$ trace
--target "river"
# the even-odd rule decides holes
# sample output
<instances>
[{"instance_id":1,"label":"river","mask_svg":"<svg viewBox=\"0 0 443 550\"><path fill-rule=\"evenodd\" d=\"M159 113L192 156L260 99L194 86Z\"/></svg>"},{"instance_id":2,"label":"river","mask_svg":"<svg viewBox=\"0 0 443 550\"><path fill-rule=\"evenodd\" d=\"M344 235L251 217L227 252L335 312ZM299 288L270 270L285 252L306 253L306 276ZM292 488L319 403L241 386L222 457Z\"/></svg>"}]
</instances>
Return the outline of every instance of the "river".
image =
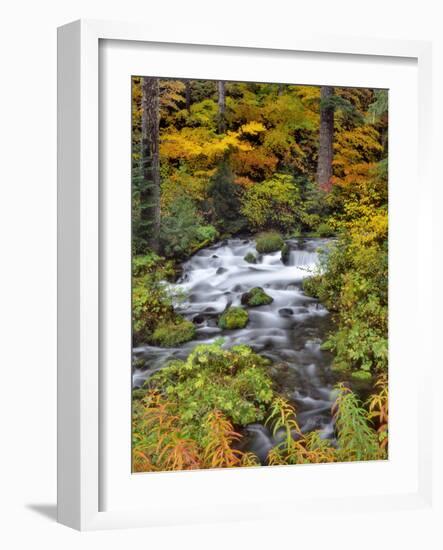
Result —
<instances>
[{"instance_id":1,"label":"river","mask_svg":"<svg viewBox=\"0 0 443 550\"><path fill-rule=\"evenodd\" d=\"M196 325L196 339L177 348L161 348L147 345L134 348L134 357L144 365L133 370L133 387L141 386L147 378L173 358L184 359L197 343L210 343L220 337L224 337L226 347L241 343L249 345L258 353L269 357L274 362L269 371L279 390L296 408L298 422L302 431L321 430L322 437L334 438L334 429L331 410L335 377L331 367L332 355L319 349L331 327L331 315L317 300L303 294L302 280L312 274L319 262L318 250L328 246L328 239L303 238L286 240L291 252L285 266L282 262L280 252L260 255L256 264L248 264L243 257L249 252L256 253L254 240L237 238L225 241L201 250L184 263L182 276L172 289L185 297L176 307L177 311ZM250 320L245 328L236 330L221 330L217 325L218 317L228 305L239 305L243 293L257 286L261 287L274 299L271 304L248 309ZM255 452L263 463L275 440L265 425L253 424L244 429L243 448Z\"/></svg>"}]
</instances>

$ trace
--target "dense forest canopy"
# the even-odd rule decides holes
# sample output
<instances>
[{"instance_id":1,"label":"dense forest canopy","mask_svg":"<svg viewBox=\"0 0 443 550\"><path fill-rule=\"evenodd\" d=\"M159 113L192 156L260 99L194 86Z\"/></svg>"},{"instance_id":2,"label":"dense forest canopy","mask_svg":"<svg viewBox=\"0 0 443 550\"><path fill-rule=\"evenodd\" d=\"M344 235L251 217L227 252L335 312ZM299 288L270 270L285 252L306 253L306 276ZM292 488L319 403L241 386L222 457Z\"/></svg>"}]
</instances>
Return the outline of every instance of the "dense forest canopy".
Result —
<instances>
[{"instance_id":1,"label":"dense forest canopy","mask_svg":"<svg viewBox=\"0 0 443 550\"><path fill-rule=\"evenodd\" d=\"M289 239L329 237L330 247L322 256L319 269L303 281L303 291L323 304L333 316L333 327L321 347L333 354L333 368L340 374L333 414L336 432L335 446L322 439L319 431L301 434L293 406L279 395L266 371L268 362L249 348L223 350L218 343L196 347L185 361L172 363L134 393L134 467L135 471L257 465L257 457L236 450L237 428L266 419L277 433L286 430L287 438L269 453L267 464L374 459L387 457L388 269L388 91L375 89L283 84L132 77L133 345L177 346L196 339L195 323L175 311L178 298L164 282L175 281L180 264L199 250L230 237L253 237L257 253L245 255L244 262L256 263L261 255L281 249L281 262L287 261ZM220 330L238 330L249 322L248 308L273 302L262 288L252 288L239 307L229 307L217 320ZM370 399L363 407L348 381L370 383Z\"/></svg>"},{"instance_id":2,"label":"dense forest canopy","mask_svg":"<svg viewBox=\"0 0 443 550\"><path fill-rule=\"evenodd\" d=\"M334 230L333 222L328 229L329 217L343 216L343 195L349 191L349 184L368 181L382 159L387 158L387 91L361 88L334 88L327 87L189 80L145 79L133 77L133 123L134 230L134 245L136 253L144 253L146 246L140 226L156 217L150 206L147 221L140 216L145 200L146 172L150 152L143 149L142 133L144 121L143 97L156 97L146 86L146 82L157 82L159 128L153 142L159 145L159 174L161 182L161 198L159 205L163 226L169 229L160 233L163 251L189 252L187 246L198 245L199 239L216 230L222 235L276 228L288 232L325 232ZM201 229L198 235L189 235L190 243L169 242L174 226L185 222L199 220ZM322 164L319 153L322 146L326 150L323 155L330 164L330 172ZM151 190L159 184L152 182ZM192 233L197 229L185 227Z\"/></svg>"}]
</instances>

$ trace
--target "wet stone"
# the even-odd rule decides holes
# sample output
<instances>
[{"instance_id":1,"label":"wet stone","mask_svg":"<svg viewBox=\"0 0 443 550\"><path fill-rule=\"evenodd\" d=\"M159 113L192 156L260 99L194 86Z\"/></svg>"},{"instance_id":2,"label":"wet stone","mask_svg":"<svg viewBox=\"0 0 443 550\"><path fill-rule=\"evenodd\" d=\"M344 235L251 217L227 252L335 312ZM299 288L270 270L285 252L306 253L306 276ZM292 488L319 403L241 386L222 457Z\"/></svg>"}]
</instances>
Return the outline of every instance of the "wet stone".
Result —
<instances>
[{"instance_id":1,"label":"wet stone","mask_svg":"<svg viewBox=\"0 0 443 550\"><path fill-rule=\"evenodd\" d=\"M282 308L278 310L279 315L282 317L291 317L293 314L294 313L292 309L290 308Z\"/></svg>"},{"instance_id":2,"label":"wet stone","mask_svg":"<svg viewBox=\"0 0 443 550\"><path fill-rule=\"evenodd\" d=\"M196 324L200 324L204 323L205 319L206 318L202 315L197 315L191 320Z\"/></svg>"}]
</instances>

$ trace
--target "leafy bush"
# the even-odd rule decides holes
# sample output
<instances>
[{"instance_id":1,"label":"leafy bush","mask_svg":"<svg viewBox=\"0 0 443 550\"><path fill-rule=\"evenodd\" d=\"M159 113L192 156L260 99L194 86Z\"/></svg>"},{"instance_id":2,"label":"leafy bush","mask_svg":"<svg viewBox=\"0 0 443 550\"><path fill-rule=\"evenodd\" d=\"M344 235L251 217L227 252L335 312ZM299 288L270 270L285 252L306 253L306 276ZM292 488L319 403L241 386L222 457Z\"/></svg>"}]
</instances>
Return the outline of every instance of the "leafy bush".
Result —
<instances>
[{"instance_id":1,"label":"leafy bush","mask_svg":"<svg viewBox=\"0 0 443 550\"><path fill-rule=\"evenodd\" d=\"M339 233L339 239L328 253L323 255L319 272L313 277L304 281L304 291L318 298L334 313L337 329L328 338L323 346L334 353L334 368L353 371L355 377L369 379L370 375L385 371L388 363L388 278L387 211L381 195L377 190L380 184L371 180L360 186L356 184L352 191L348 189L339 192L343 194L347 193L344 203L344 213L342 219L336 222Z\"/></svg>"},{"instance_id":2,"label":"leafy bush","mask_svg":"<svg viewBox=\"0 0 443 550\"><path fill-rule=\"evenodd\" d=\"M371 425L373 417L378 416L380 408L378 399L373 396L374 404L372 413L363 408L354 393L341 383L336 388L337 396L332 409L334 417L337 435L337 446L331 445L330 441L322 439L319 430L303 435L298 425L294 408L281 397L274 398L270 408L270 413L266 421L272 428L274 435L281 434L281 442L269 451L268 460L269 465L277 465L344 461L375 460L386 458L386 445L384 437L387 424L387 414L383 408L383 418L386 422L379 433L384 433L380 437ZM381 400L383 406L386 401L384 395Z\"/></svg>"},{"instance_id":3,"label":"leafy bush","mask_svg":"<svg viewBox=\"0 0 443 550\"><path fill-rule=\"evenodd\" d=\"M269 426L279 443L268 454L268 465L277 465L383 459L387 457L388 399L386 379L382 378L376 383L380 393L372 395L368 402L368 410L362 407L355 394L341 383L335 389L337 394L333 409L337 438L336 445L323 438L318 430L303 435L298 424L294 408L283 398L274 392L271 380L266 370L268 360L256 354L247 345L235 346L228 350L223 349L220 341L213 344L197 346L185 361L174 361L153 375L133 397L133 471L155 471L223 467L256 466L261 465L255 455L241 451L236 448L241 436L233 427L262 422Z\"/></svg>"},{"instance_id":4,"label":"leafy bush","mask_svg":"<svg viewBox=\"0 0 443 550\"><path fill-rule=\"evenodd\" d=\"M263 305L267 305L273 302L273 298L266 293L261 287L254 287L249 291L243 294L241 298L241 304L251 307L259 306Z\"/></svg>"},{"instance_id":5,"label":"leafy bush","mask_svg":"<svg viewBox=\"0 0 443 550\"><path fill-rule=\"evenodd\" d=\"M193 339L195 335L195 325L190 321L178 317L172 321L166 322L162 322L158 324L152 336L152 340L154 343L164 347L173 347Z\"/></svg>"},{"instance_id":6,"label":"leafy bush","mask_svg":"<svg viewBox=\"0 0 443 550\"><path fill-rule=\"evenodd\" d=\"M339 460L375 460L381 458L381 453L376 432L368 423L368 414L366 410L361 407L359 402L354 393L340 383L337 388L338 394L333 409L338 437L338 445L337 456Z\"/></svg>"},{"instance_id":7,"label":"leafy bush","mask_svg":"<svg viewBox=\"0 0 443 550\"><path fill-rule=\"evenodd\" d=\"M279 233L271 231L273 232L268 232L259 234L256 238L256 248L257 252L266 254L277 251L282 249L284 245L283 239Z\"/></svg>"},{"instance_id":8,"label":"leafy bush","mask_svg":"<svg viewBox=\"0 0 443 550\"><path fill-rule=\"evenodd\" d=\"M164 392L171 399L177 399L182 417L195 425L191 431L199 431L201 427L201 420L210 411L216 409L222 412L236 425L244 425L264 419L267 405L273 397L272 382L265 369L269 361L256 354L247 346L235 346L228 350L221 348L222 340L212 344L205 344L197 346L188 357L186 361L175 361L154 375L150 382L150 386Z\"/></svg>"},{"instance_id":9,"label":"leafy bush","mask_svg":"<svg viewBox=\"0 0 443 550\"><path fill-rule=\"evenodd\" d=\"M288 231L296 225L300 196L299 190L291 175L277 173L270 178L261 183L257 183L248 188L242 199L242 206L241 210L247 219L252 228L256 230L274 228L278 228L284 231Z\"/></svg>"},{"instance_id":10,"label":"leafy bush","mask_svg":"<svg viewBox=\"0 0 443 550\"><path fill-rule=\"evenodd\" d=\"M135 279L149 275L153 275L158 280L163 279L167 280L171 278L175 275L174 267L171 261L166 260L160 256L153 252L151 252L145 255L138 255L133 257L132 262L132 274Z\"/></svg>"},{"instance_id":11,"label":"leafy bush","mask_svg":"<svg viewBox=\"0 0 443 550\"><path fill-rule=\"evenodd\" d=\"M170 279L176 274L172 262L167 260L152 252L142 256L133 256L132 271L133 275L132 282L132 304L133 338L134 344L146 343L150 341L153 332L159 323L172 321L176 316L172 305L173 297L163 281Z\"/></svg>"},{"instance_id":12,"label":"leafy bush","mask_svg":"<svg viewBox=\"0 0 443 550\"><path fill-rule=\"evenodd\" d=\"M319 237L329 237L334 235L334 232L332 228L326 222L322 222L317 226L316 231Z\"/></svg>"},{"instance_id":13,"label":"leafy bush","mask_svg":"<svg viewBox=\"0 0 443 550\"><path fill-rule=\"evenodd\" d=\"M267 360L255 354L246 346L236 346L228 350L222 349L221 341L214 344L197 346L185 361L174 361L151 377L145 390L145 398L133 400L133 470L138 471L150 471L259 465L258 459L250 453L244 453L234 448L240 436L234 429L234 425L242 426L265 419L268 404L273 400L272 382L266 371Z\"/></svg>"},{"instance_id":14,"label":"leafy bush","mask_svg":"<svg viewBox=\"0 0 443 550\"><path fill-rule=\"evenodd\" d=\"M159 323L173 320L175 315L171 299L163 285L149 278L145 278L141 283L133 287L132 296L132 302L133 338L134 344L148 343L154 330Z\"/></svg>"},{"instance_id":15,"label":"leafy bush","mask_svg":"<svg viewBox=\"0 0 443 550\"><path fill-rule=\"evenodd\" d=\"M197 231L196 233L199 244L205 243L204 246L213 242L218 238L219 234L215 227L211 225L202 225L197 227Z\"/></svg>"},{"instance_id":16,"label":"leafy bush","mask_svg":"<svg viewBox=\"0 0 443 550\"><path fill-rule=\"evenodd\" d=\"M388 383L386 374L382 374L377 380L375 386L378 392L370 396L367 403L369 412L369 416L368 417L376 426L380 448L387 451L388 443L388 428L389 406Z\"/></svg>"},{"instance_id":17,"label":"leafy bush","mask_svg":"<svg viewBox=\"0 0 443 550\"><path fill-rule=\"evenodd\" d=\"M251 263L255 264L257 261L256 257L252 252L248 252L244 257L244 259L247 263Z\"/></svg>"},{"instance_id":18,"label":"leafy bush","mask_svg":"<svg viewBox=\"0 0 443 550\"><path fill-rule=\"evenodd\" d=\"M218 233L214 227L205 225L202 217L198 212L194 202L189 198L185 196L181 196L174 201L170 206L167 212L162 218L161 224L160 241L165 254L169 257L183 258L191 254L197 250L202 246L206 246L212 242L218 237Z\"/></svg>"},{"instance_id":19,"label":"leafy bush","mask_svg":"<svg viewBox=\"0 0 443 550\"><path fill-rule=\"evenodd\" d=\"M244 328L247 324L249 320L249 316L247 311L240 307L229 307L221 316L219 319L218 324L221 329L226 329L231 330Z\"/></svg>"}]
</instances>

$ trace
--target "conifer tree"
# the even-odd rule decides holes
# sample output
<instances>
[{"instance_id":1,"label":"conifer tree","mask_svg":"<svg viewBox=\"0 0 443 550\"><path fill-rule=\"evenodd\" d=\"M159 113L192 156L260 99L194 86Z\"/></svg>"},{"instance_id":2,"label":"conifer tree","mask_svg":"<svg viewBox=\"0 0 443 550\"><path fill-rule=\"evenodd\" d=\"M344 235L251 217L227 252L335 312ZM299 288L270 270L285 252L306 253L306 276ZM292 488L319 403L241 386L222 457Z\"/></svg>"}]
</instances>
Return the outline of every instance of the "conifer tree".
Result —
<instances>
[{"instance_id":1,"label":"conifer tree","mask_svg":"<svg viewBox=\"0 0 443 550\"><path fill-rule=\"evenodd\" d=\"M160 174L159 151L159 79L154 77L144 77L142 87L142 124L141 147L141 172L142 176L140 184L140 219L139 236L148 248L158 252L159 244L160 220Z\"/></svg>"}]
</instances>

